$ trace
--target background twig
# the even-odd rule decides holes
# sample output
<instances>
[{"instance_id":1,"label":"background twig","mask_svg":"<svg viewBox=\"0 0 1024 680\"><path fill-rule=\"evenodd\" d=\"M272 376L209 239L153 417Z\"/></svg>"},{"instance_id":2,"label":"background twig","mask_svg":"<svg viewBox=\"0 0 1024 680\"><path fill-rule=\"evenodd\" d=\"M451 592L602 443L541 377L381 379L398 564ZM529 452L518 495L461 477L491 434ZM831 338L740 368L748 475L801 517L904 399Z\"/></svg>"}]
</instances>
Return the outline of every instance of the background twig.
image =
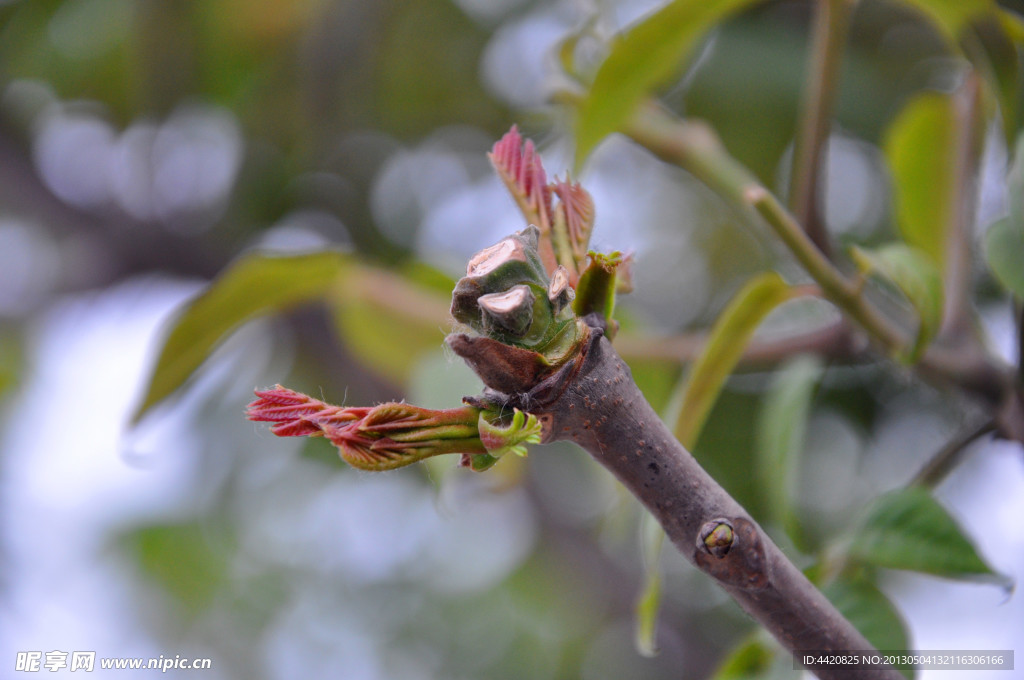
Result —
<instances>
[{"instance_id":1,"label":"background twig","mask_svg":"<svg viewBox=\"0 0 1024 680\"><path fill-rule=\"evenodd\" d=\"M809 63L809 74L801 108L800 120L794 145L790 181L789 206L797 222L801 224L812 242L826 255L830 255L830 244L819 208L819 194L823 179L827 181L822 160L826 156L830 125L852 2L848 0L818 0L815 7Z\"/></svg>"}]
</instances>

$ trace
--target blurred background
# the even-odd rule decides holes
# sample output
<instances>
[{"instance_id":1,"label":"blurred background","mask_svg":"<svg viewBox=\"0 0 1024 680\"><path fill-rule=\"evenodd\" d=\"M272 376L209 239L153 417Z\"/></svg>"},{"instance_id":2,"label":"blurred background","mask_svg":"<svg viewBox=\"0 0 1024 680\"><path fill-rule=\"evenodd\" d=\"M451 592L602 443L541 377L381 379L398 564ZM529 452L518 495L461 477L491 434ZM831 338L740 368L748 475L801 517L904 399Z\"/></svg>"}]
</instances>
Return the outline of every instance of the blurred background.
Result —
<instances>
[{"instance_id":1,"label":"blurred background","mask_svg":"<svg viewBox=\"0 0 1024 680\"><path fill-rule=\"evenodd\" d=\"M753 626L737 607L671 550L663 555L666 580L658 657L642 658L633 646L633 605L642 583L640 512L635 502L581 452L566 446L537 447L526 460L505 459L489 474L470 474L447 459L378 476L348 469L325 441L279 440L242 416L254 388L279 382L341 404L368 404L403 398L431 407L448 407L481 388L473 375L443 350L445 294L474 251L525 225L484 155L513 122L538 143L549 173L563 176L573 160L568 113L547 103L560 82L553 52L563 38L586 25L575 56L597 63L605 37L660 4L652 0L4 0L0 5L0 664L9 676L18 651L95 651L99 657L209 657L213 670L177 674L222 678L340 677L349 680L455 678L703 678ZM596 200L595 248L635 252L635 292L620 303L630 362L647 396L660 408L681 371L678 361L645 350L659 339L704 328L753 272L772 266L798 278L776 245L695 181L617 137L598 148L580 178ZM809 418L798 504L813 534L826 537L876 493L902 485L964 423L964 404L885 365L830 366ZM239 255L252 251L302 252L338 248L372 271L385 270L439 302L440 313L409 328L357 295L341 310L315 303L246 324L215 352L185 389L134 426L129 425L174 312ZM828 164L827 225L841 242L872 243L893 233L885 163L878 145L889 122L913 92L951 89L958 68L933 28L901 5L863 0L854 17ZM785 175L805 66L810 2L776 0L737 17L713 35L664 98L680 112L711 121L733 153L774 188ZM1024 649L1024 606L1000 588L891 573L884 582L919 649ZM970 532L994 568L1019 580L1024 576L1024 471L1019 447L982 440L937 495ZM732 379L695 454L757 517L766 507L751 462L767 375L752 370ZM1006 153L993 130L978 209L978 233L1005 211ZM990 280L978 278L981 317L1000 353L1016 361L1011 308ZM825 305L790 304L771 317L763 333L783 333L829 320Z\"/></svg>"}]
</instances>

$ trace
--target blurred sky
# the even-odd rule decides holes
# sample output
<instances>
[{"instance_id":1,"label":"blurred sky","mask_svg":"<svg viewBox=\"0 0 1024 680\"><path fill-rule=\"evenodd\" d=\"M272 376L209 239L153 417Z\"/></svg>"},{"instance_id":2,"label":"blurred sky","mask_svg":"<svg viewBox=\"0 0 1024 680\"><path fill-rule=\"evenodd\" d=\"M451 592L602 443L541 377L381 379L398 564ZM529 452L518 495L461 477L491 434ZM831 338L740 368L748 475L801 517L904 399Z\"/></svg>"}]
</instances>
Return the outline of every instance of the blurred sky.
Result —
<instances>
[{"instance_id":1,"label":"blurred sky","mask_svg":"<svg viewBox=\"0 0 1024 680\"><path fill-rule=\"evenodd\" d=\"M478 33L481 46L469 71L489 100L467 114L451 113L431 130L376 130L365 122L385 113L331 112L352 117L348 128L307 130L312 98L255 98L264 81L302 79L290 71L337 29L336 49L350 48L351 30L342 3L256 3L224 2L215 8L278 17L282 26L245 24L240 31L296 32L294 51L254 70L240 95L187 91L162 108L114 101L95 85L76 86L4 65L0 96L5 144L21 138L23 152L0 156L0 177L32 176L0 201L0 330L17 337L18 382L0 405L0 669L20 651L96 651L99 657L210 656L214 667L201 678L337 676L351 680L452 678L451 658L459 657L458 678L486 677L504 656L521 660L519 677L560 678L571 657L584 679L672 677L690 650L683 631L666 631L662 657L644 661L632 649L629 605L556 573L548 596L532 570L550 557L540 495L573 531L592 536L617 574L639 579L633 525L616 540L607 518L623 501L603 471L581 472L584 459L541 449L525 463L565 475L565 485L538 491L525 471L487 478L453 470L365 475L327 466L299 442L279 440L241 415L253 389L303 371L302 342L286 324L257 320L223 346L181 397L134 430L127 425L175 311L236 254L258 246L290 251L336 245L380 259L419 258L455 276L470 254L523 225L483 155L497 133L521 116L540 137L545 165L560 174L571 164L570 140L542 109L549 88L549 49L591 8L590 3L511 0L437 1ZM706 321L751 270L773 259L765 234L746 234L706 191L619 138L597 151L583 177L597 204L596 248L636 251L638 291L624 309L633 322L667 334ZM901 484L950 432L949 423L913 395L893 402L870 434L826 408L812 418L805 483L810 512L847 512L855 477L878 490ZM1024 604L997 587L892 573L883 583L908 623L915 649L1024 649ZM1019 446L984 441L937 493L998 571L1024 580L1024 483ZM0 25L0 36L39 40L38 64L55 57L86 66L133 40L132 2L101 0L47 1L42 35L18 36L16 22ZM882 162L877 145L837 129L829 160L828 222L839 235L869 238L885 226ZM193 556L147 551L148 527L199 527L197 544L230 544L224 588L200 593L214 603L198 615L152 584L162 574L194 598ZM444 353L439 343L404 389L411 398L439 402L476 390L478 383ZM691 568L668 556L673 612L697 610ZM1011 361L1013 325L1004 307L993 305L984 316L992 336ZM608 3L603 30L613 30L659 2ZM979 231L1002 209L993 178L983 187ZM176 70L143 82L175 95ZM270 134L277 101L293 129ZM3 3L19 21L30 23L24 1ZM545 618L545 604L560 614L579 592L565 619ZM366 181L345 169L345 160L365 165ZM976 672L968 677L1005 680L1006 672ZM47 210L24 209L45 192ZM340 60L356 84L360 65ZM992 151L993 177L1007 162ZM701 59L721 58L712 40ZM608 591L640 587L621 578Z\"/></svg>"}]
</instances>

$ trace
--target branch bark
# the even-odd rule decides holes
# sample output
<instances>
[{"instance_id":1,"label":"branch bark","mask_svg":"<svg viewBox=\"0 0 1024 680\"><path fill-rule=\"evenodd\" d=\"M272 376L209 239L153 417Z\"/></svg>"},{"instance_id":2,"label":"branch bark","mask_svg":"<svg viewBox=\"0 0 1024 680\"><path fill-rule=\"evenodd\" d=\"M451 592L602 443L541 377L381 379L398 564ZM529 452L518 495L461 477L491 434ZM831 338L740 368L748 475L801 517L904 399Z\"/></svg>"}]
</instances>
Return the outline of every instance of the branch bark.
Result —
<instances>
[{"instance_id":1,"label":"branch bark","mask_svg":"<svg viewBox=\"0 0 1024 680\"><path fill-rule=\"evenodd\" d=\"M801 224L812 241L827 257L830 253L830 245L819 209L819 184L824 177L821 166L827 147L832 112L852 4L849 0L818 0L815 9L807 86L803 99L800 122L794 147L790 180L790 207L797 221Z\"/></svg>"},{"instance_id":2,"label":"branch bark","mask_svg":"<svg viewBox=\"0 0 1024 680\"><path fill-rule=\"evenodd\" d=\"M728 154L713 131L705 124L695 121L679 120L654 102L640 107L623 131L634 140L665 161L684 168L734 205L746 207L759 215L820 287L824 295L845 313L846 317L864 330L875 345L889 355L897 355L912 343L911 335L898 324L883 314L863 296L861 286L846 276L818 249L793 217L765 187L741 164ZM928 381L944 386L955 386L980 402L985 408L998 408L1016 394L1009 391L1013 380L1012 369L977 344L952 348L933 343L915 367L918 373Z\"/></svg>"},{"instance_id":3,"label":"branch bark","mask_svg":"<svg viewBox=\"0 0 1024 680\"><path fill-rule=\"evenodd\" d=\"M484 397L485 401L527 410L541 419L545 441L575 441L611 472L652 512L674 544L693 564L716 580L748 613L774 635L785 648L795 654L806 651L873 650L871 645L833 606L786 557L742 507L706 473L663 424L633 380L629 368L603 336L603 329L589 319L589 335L578 355L551 376L536 384L527 379L502 382L503 393L490 388ZM449 336L450 347L473 366L493 360L494 344L486 339L460 334ZM893 669L854 670L824 666L810 667L821 679L840 678L900 679L901 675Z\"/></svg>"}]
</instances>

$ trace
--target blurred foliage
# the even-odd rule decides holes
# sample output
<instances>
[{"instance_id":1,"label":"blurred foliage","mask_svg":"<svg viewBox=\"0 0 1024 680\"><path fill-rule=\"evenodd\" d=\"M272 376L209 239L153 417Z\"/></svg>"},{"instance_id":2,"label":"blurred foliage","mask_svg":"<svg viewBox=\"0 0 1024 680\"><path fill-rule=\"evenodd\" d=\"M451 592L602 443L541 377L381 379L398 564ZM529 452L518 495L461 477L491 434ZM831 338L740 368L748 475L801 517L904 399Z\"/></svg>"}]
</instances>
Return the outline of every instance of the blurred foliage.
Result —
<instances>
[{"instance_id":1,"label":"blurred foliage","mask_svg":"<svg viewBox=\"0 0 1024 680\"><path fill-rule=\"evenodd\" d=\"M923 251L941 268L946 262L945 244L956 218L957 188L956 148L957 134L954 105L951 97L935 93L926 93L916 97L907 105L890 127L885 146L893 174L897 224L906 243Z\"/></svg>"},{"instance_id":2,"label":"blurred foliage","mask_svg":"<svg viewBox=\"0 0 1024 680\"><path fill-rule=\"evenodd\" d=\"M772 189L783 187L805 77L812 3L804 0L657 3L633 2L587 4L533 0L422 0L367 2L344 0L16 0L0 4L0 219L0 238L25 224L33 236L0 251L0 384L5 409L34 371L22 350L42 310L69 296L160 273L208 285L167 323L138 417L170 396L192 395L233 356L217 350L241 328L271 344L278 363L258 379L322 390L349 404L397 399L450 399L472 383L443 354L449 291L469 253L522 226L486 165L485 151L515 121L537 141L547 163L559 172L588 156L582 179L597 200L596 244L636 253L635 293L619 300L624 334L643 341L713 328L720 314L723 332L698 353L637 352L627 357L636 380L657 410L679 409L680 385L704 390L685 433L702 465L792 551L833 601L881 648L912 648L913 639L889 599L884 568L907 569L956 579L997 578L964 529L930 493L916 489L878 497L893 481L857 451L856 479L813 479L813 463L835 453L808 436L827 414L864 441L885 441L887 405L898 401L949 424L955 399L872 362L838 366L801 356L770 374L734 366L748 342L813 328L835 318L784 300L804 278L763 231L745 229L743 213L612 133L651 93L684 117L707 121L735 157ZM291 450L239 422L247 384L223 413L188 416L208 459L193 482L205 498L184 517L125 517L113 548L165 602L139 595L156 649L188 642L223 660L224 676L265 677L329 674L356 662L367 677L616 678L739 677L793 677L792 663L673 554L636 556L640 508L573 452L539 447L526 462L503 460L487 478L430 465L372 482L335 463L324 441ZM969 71L983 82L977 134L1010 157L1021 125L1024 24L1009 3L861 0L853 15L838 88L824 214L834 239L863 248L872 271L896 286L917 313L919 350L938 332L946 237L956 216L956 91ZM976 308L1005 304L1005 289L1022 301L1024 246L1019 142L1005 219L979 208L991 271L971 281ZM659 656L636 655L628 631L645 570L660 582L658 632L646 631ZM921 437L873 452L910 471L923 461ZM816 508L800 489L832 483L850 488L832 507ZM576 111L546 105L552 87L570 87L582 103ZM571 72L558 74L551 51L566 35L561 62ZM253 648L267 648L267 665L243 661ZM1004 191L997 153L984 159ZM705 369L687 384L684 358ZM743 286L757 275L765 287L753 298ZM259 353L244 340L234 359Z\"/></svg>"},{"instance_id":3,"label":"blurred foliage","mask_svg":"<svg viewBox=\"0 0 1024 680\"><path fill-rule=\"evenodd\" d=\"M877 274L899 289L911 304L916 314L917 324L914 342L906 356L898 358L912 364L920 358L924 350L939 331L943 313L943 284L941 275L935 261L918 249L903 243L894 243L872 250L854 247L850 253L862 275Z\"/></svg>"}]
</instances>

